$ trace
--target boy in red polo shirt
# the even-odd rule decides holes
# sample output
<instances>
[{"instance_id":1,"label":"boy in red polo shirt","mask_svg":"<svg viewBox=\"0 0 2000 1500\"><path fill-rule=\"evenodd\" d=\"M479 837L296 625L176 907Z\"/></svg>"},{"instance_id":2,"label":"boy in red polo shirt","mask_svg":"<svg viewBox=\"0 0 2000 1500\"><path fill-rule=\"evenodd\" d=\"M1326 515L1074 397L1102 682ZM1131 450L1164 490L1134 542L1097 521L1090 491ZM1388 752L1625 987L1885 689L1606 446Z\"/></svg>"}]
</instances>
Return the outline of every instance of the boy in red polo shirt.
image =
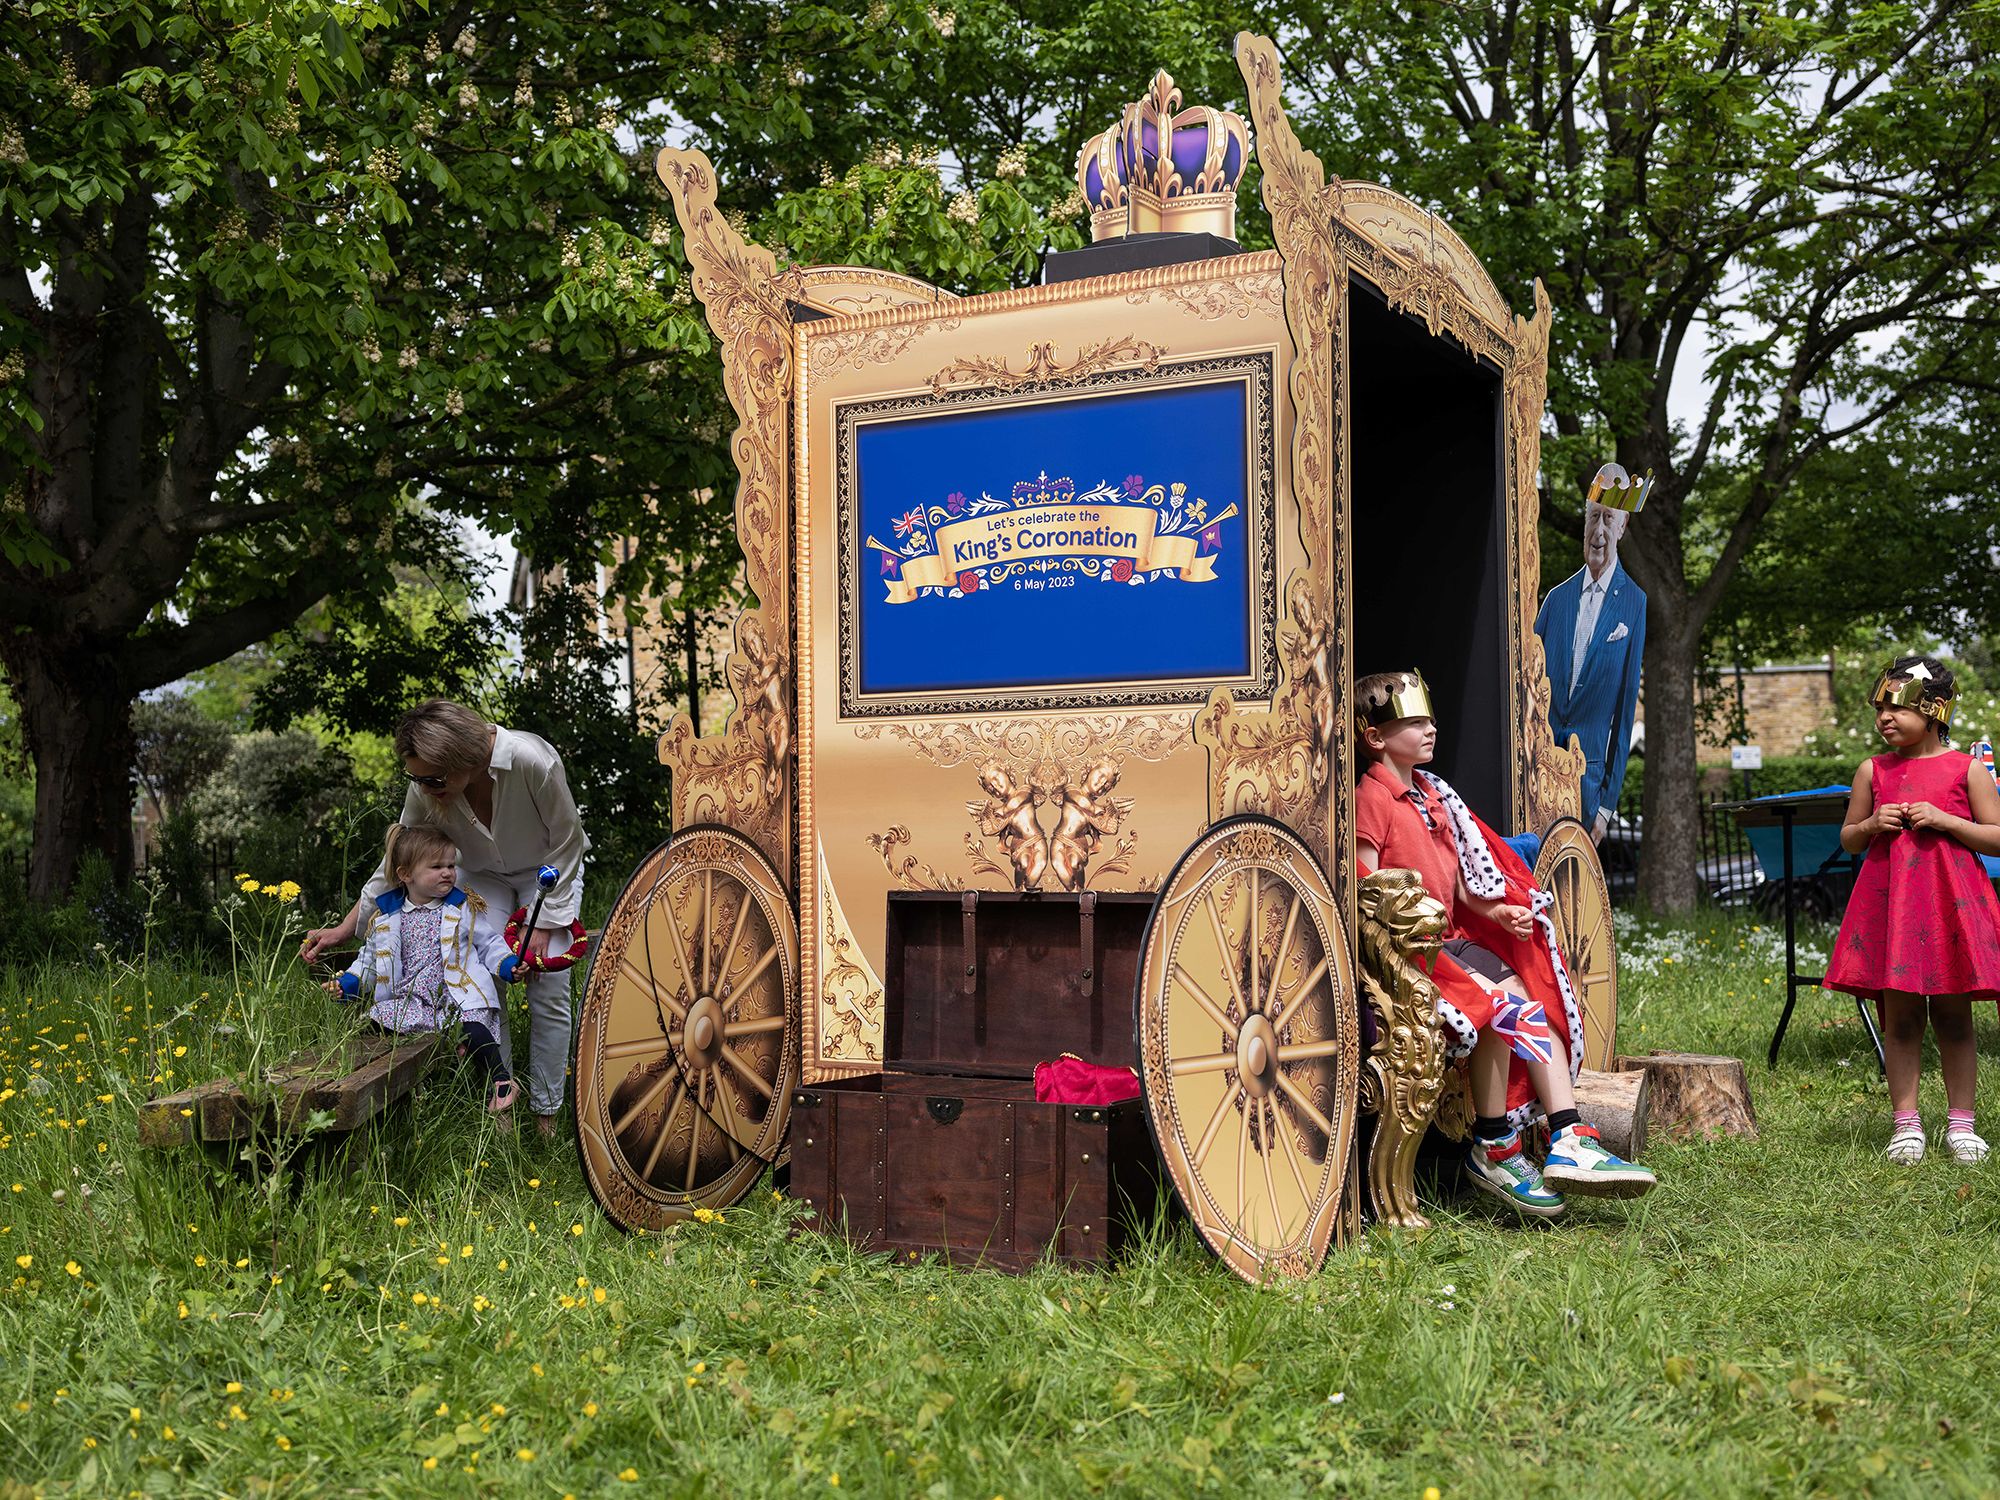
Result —
<instances>
[{"instance_id":1,"label":"boy in red polo shirt","mask_svg":"<svg viewBox=\"0 0 2000 1500\"><path fill-rule=\"evenodd\" d=\"M1512 851L1473 815L1447 782L1417 767L1431 761L1437 735L1426 685L1415 671L1366 676L1355 683L1360 753L1366 762L1356 795L1357 846L1364 875L1383 867L1416 869L1428 893L1446 906L1449 934L1434 967L1448 1055L1471 1058L1469 1083L1475 1112L1474 1138L1465 1162L1471 1182L1526 1214L1553 1218L1565 1205L1551 1185L1589 1195L1636 1197L1653 1187L1653 1173L1604 1149L1594 1127L1581 1123L1571 1083L1582 1044L1581 1021L1548 910L1551 903ZM1521 1126L1546 1109L1552 1139L1546 1166L1539 1173L1521 1149ZM1550 1023L1549 1008L1560 1002L1563 1036Z\"/></svg>"}]
</instances>

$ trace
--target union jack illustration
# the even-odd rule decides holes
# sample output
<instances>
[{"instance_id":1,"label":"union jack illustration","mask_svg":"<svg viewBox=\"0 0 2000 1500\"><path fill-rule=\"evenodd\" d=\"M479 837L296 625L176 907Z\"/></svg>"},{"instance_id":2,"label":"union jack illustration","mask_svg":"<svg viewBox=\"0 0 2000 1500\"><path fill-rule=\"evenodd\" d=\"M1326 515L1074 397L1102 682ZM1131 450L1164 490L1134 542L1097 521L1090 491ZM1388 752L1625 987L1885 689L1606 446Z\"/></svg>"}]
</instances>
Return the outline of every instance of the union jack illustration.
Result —
<instances>
[{"instance_id":1,"label":"union jack illustration","mask_svg":"<svg viewBox=\"0 0 2000 1500\"><path fill-rule=\"evenodd\" d=\"M921 526L925 519L924 508L920 506L910 510L900 517L894 519L892 523L898 537L908 537L914 529Z\"/></svg>"},{"instance_id":2,"label":"union jack illustration","mask_svg":"<svg viewBox=\"0 0 2000 1500\"><path fill-rule=\"evenodd\" d=\"M1553 1057L1545 1011L1539 1000L1517 996L1502 990L1496 994L1490 1029L1507 1041L1512 1051L1526 1062L1552 1063Z\"/></svg>"}]
</instances>

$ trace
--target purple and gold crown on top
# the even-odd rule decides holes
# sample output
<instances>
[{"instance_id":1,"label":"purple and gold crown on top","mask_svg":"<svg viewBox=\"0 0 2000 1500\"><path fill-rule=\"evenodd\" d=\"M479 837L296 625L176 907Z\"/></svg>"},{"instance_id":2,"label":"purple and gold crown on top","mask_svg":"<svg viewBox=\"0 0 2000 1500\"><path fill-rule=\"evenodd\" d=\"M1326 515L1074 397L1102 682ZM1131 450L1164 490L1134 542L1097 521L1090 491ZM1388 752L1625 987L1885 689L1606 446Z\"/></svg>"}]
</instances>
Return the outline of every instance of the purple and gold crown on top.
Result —
<instances>
[{"instance_id":1,"label":"purple and gold crown on top","mask_svg":"<svg viewBox=\"0 0 2000 1500\"><path fill-rule=\"evenodd\" d=\"M1119 122L1086 143L1077 160L1078 185L1091 210L1093 242L1135 233L1164 231L1203 232L1234 239L1236 190L1249 157L1248 127L1237 114L1205 106L1180 109L1182 93L1165 71L1159 71L1145 97L1126 107Z\"/></svg>"}]
</instances>

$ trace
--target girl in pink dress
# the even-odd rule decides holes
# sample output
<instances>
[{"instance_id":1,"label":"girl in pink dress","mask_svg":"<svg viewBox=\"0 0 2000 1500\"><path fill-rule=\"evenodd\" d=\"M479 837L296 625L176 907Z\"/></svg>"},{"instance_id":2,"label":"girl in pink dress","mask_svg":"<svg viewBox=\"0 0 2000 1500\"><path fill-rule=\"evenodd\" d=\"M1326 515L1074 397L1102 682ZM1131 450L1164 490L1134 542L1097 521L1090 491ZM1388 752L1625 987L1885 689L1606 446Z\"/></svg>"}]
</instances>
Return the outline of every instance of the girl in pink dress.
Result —
<instances>
[{"instance_id":1,"label":"girl in pink dress","mask_svg":"<svg viewBox=\"0 0 2000 1500\"><path fill-rule=\"evenodd\" d=\"M1918 1110L1918 1082L1926 1017L1937 1037L1948 1107L1945 1146L1960 1163L1983 1161L1989 1146L1974 1130L1975 1055L1970 1001L2000 998L2000 904L1976 854L2000 854L2000 792L1983 764L1946 746L1957 686L1950 670L1932 656L1901 656L1883 673L1872 694L1878 732L1891 748L1858 767L1840 839L1845 850L1865 854L1822 985L1878 1000L1894 1123L1886 1155L1908 1165L1922 1160L1926 1142Z\"/></svg>"}]
</instances>

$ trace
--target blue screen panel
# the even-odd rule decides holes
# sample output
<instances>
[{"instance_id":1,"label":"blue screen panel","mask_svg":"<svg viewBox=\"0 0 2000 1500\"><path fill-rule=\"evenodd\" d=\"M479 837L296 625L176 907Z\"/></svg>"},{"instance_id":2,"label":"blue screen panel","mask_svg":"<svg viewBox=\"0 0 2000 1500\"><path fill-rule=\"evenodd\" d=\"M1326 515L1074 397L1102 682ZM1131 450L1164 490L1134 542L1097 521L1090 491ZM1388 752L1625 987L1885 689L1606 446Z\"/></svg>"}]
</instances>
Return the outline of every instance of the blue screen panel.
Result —
<instances>
[{"instance_id":1,"label":"blue screen panel","mask_svg":"<svg viewBox=\"0 0 2000 1500\"><path fill-rule=\"evenodd\" d=\"M843 505L855 628L859 700L889 695L981 694L1253 680L1259 671L1260 524L1267 393L1256 386L1261 360L1248 375L1165 387L1140 386L1028 404L862 416L852 423L851 495Z\"/></svg>"}]
</instances>

